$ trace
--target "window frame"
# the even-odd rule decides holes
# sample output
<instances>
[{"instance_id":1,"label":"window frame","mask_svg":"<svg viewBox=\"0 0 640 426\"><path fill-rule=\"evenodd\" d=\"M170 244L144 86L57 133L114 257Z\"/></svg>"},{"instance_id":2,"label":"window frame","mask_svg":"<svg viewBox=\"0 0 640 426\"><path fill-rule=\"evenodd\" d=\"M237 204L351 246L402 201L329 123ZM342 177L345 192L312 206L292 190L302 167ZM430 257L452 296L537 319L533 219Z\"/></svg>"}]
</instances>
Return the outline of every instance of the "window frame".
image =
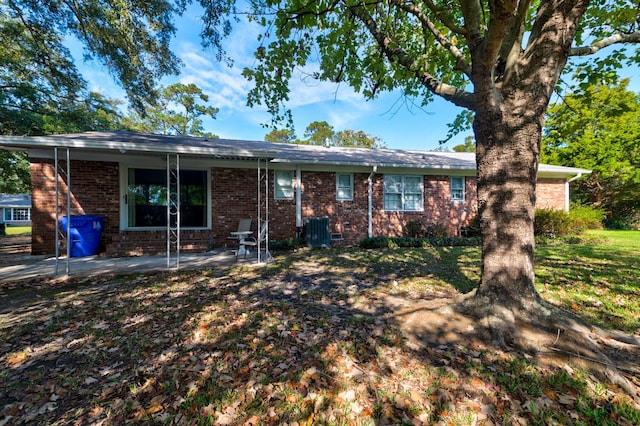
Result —
<instances>
[{"instance_id":1,"label":"window frame","mask_svg":"<svg viewBox=\"0 0 640 426\"><path fill-rule=\"evenodd\" d=\"M353 201L354 197L354 182L353 173L336 173L336 201ZM340 186L340 176L349 176L349 187L347 188L350 195L346 197L340 197L340 192L341 188L344 192L345 186Z\"/></svg>"},{"instance_id":2,"label":"window frame","mask_svg":"<svg viewBox=\"0 0 640 426\"><path fill-rule=\"evenodd\" d=\"M450 176L450 200L456 202L461 202L465 201L466 195L466 181L465 176ZM454 187L454 180L461 180L461 187ZM460 196L454 196L454 193L458 193L459 190Z\"/></svg>"},{"instance_id":3,"label":"window frame","mask_svg":"<svg viewBox=\"0 0 640 426\"><path fill-rule=\"evenodd\" d=\"M276 170L274 173L274 200L293 200L295 196L294 179L295 179L293 170ZM290 188L286 188L279 184L278 177L283 175L288 174L290 178ZM289 189L291 192L290 196L287 195L285 189Z\"/></svg>"},{"instance_id":4,"label":"window frame","mask_svg":"<svg viewBox=\"0 0 640 426\"><path fill-rule=\"evenodd\" d=\"M415 212L424 212L424 177L420 175L409 175L385 174L383 177L383 211L390 211ZM387 178L400 178L400 192L392 192L388 191ZM407 192L407 187L406 180L409 179L419 179L420 192ZM407 199L407 195L415 195L419 193L419 207L416 209L408 209L407 206L408 202ZM391 208L388 204L388 196L392 195L399 196L400 208Z\"/></svg>"},{"instance_id":5,"label":"window frame","mask_svg":"<svg viewBox=\"0 0 640 426\"><path fill-rule=\"evenodd\" d=\"M130 200L129 183L130 170L147 170L156 172L161 171L166 177L166 169L159 165L152 164L139 166L130 164L121 164L120 171L121 189L120 218L120 230L143 231L154 231L167 229L167 225L139 226L131 226L129 218L129 204ZM204 203L205 201L204 212L203 225L199 226L190 226L180 225L180 228L186 230L206 230L211 229L212 198L211 193L211 172L210 168L200 167L181 167L180 171L200 172L205 174ZM161 207L166 208L166 205L162 204Z\"/></svg>"},{"instance_id":6,"label":"window frame","mask_svg":"<svg viewBox=\"0 0 640 426\"><path fill-rule=\"evenodd\" d=\"M26 222L31 221L31 209L28 207L8 207L4 209L3 220L7 222ZM17 218L18 214L16 213L25 213L24 215L20 214L20 216L24 216L24 218Z\"/></svg>"}]
</instances>

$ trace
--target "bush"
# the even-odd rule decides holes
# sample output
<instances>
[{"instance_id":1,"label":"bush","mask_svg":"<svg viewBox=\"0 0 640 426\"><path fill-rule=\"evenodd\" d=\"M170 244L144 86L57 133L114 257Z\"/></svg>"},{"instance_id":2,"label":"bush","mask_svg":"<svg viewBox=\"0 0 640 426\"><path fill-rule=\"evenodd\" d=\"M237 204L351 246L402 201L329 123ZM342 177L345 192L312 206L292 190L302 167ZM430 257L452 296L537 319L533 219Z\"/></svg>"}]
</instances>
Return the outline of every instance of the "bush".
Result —
<instances>
[{"instance_id":1,"label":"bush","mask_svg":"<svg viewBox=\"0 0 640 426\"><path fill-rule=\"evenodd\" d=\"M447 237L447 230L444 225L437 223L424 223L418 220L411 220L405 225L403 233L405 237L414 238L440 238Z\"/></svg>"},{"instance_id":2,"label":"bush","mask_svg":"<svg viewBox=\"0 0 640 426\"><path fill-rule=\"evenodd\" d=\"M614 212L611 216L603 220L604 227L608 229L623 230L636 230L640 229L640 212Z\"/></svg>"},{"instance_id":3,"label":"bush","mask_svg":"<svg viewBox=\"0 0 640 426\"><path fill-rule=\"evenodd\" d=\"M480 220L479 215L476 214L469 222L466 226L461 227L460 232L461 230L461 236L466 237L480 237L481 233Z\"/></svg>"},{"instance_id":4,"label":"bush","mask_svg":"<svg viewBox=\"0 0 640 426\"><path fill-rule=\"evenodd\" d=\"M360 241L359 246L365 249L394 248L402 247L407 248L440 247L461 246L477 246L481 244L480 238L450 237L426 238L398 237L374 237L370 238L366 238Z\"/></svg>"},{"instance_id":5,"label":"bush","mask_svg":"<svg viewBox=\"0 0 640 426\"><path fill-rule=\"evenodd\" d=\"M442 224L436 223L429 223L425 225L425 230L424 237L432 239L433 238L445 238L448 236L447 229Z\"/></svg>"},{"instance_id":6,"label":"bush","mask_svg":"<svg viewBox=\"0 0 640 426\"><path fill-rule=\"evenodd\" d=\"M269 241L269 247L270 251L292 251L305 246L305 241L301 239L291 238L286 240L273 241Z\"/></svg>"},{"instance_id":7,"label":"bush","mask_svg":"<svg viewBox=\"0 0 640 426\"><path fill-rule=\"evenodd\" d=\"M535 214L534 231L534 236L541 236L553 238L565 236L571 233L571 222L568 213L562 210L559 210L547 208L548 209L537 209Z\"/></svg>"},{"instance_id":8,"label":"bush","mask_svg":"<svg viewBox=\"0 0 640 426\"><path fill-rule=\"evenodd\" d=\"M572 203L570 209L569 215L570 225L571 228L579 233L581 233L589 229L602 229L605 216L605 211L602 209L577 203Z\"/></svg>"},{"instance_id":9,"label":"bush","mask_svg":"<svg viewBox=\"0 0 640 426\"><path fill-rule=\"evenodd\" d=\"M418 220L413 220L408 222L407 222L404 228L404 235L407 237L416 238L420 238L424 236L424 228L422 222Z\"/></svg>"}]
</instances>

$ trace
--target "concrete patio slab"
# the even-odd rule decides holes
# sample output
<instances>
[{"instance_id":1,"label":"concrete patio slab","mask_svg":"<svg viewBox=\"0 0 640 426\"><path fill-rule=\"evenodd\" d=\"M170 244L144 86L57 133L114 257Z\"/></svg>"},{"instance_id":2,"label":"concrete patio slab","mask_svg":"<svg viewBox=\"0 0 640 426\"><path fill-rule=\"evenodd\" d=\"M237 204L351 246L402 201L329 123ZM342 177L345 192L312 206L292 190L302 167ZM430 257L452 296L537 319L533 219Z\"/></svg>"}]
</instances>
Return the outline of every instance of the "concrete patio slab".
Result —
<instances>
[{"instance_id":1,"label":"concrete patio slab","mask_svg":"<svg viewBox=\"0 0 640 426\"><path fill-rule=\"evenodd\" d=\"M98 256L93 256L69 258L67 275L67 258L58 258L56 275L56 257L32 256L25 253L7 258L6 256L0 264L0 283L31 280L70 277L86 277L100 275L123 274L152 271L159 271L176 268L167 268L167 259L166 255L117 258L110 258ZM255 258L237 258L232 251L215 251L206 253L190 254L180 254L179 270L190 270L226 266L230 266L236 263L249 265L257 263ZM175 258L172 258L172 266L175 266Z\"/></svg>"}]
</instances>

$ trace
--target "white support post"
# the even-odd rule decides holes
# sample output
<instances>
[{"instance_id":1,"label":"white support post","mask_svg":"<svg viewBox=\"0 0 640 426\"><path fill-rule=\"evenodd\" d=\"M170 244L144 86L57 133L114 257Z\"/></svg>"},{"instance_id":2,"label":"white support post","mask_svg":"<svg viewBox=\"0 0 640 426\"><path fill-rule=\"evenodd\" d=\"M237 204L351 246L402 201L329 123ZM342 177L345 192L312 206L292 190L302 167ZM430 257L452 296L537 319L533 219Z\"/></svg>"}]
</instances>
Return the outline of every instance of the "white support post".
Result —
<instances>
[{"instance_id":1,"label":"white support post","mask_svg":"<svg viewBox=\"0 0 640 426\"><path fill-rule=\"evenodd\" d=\"M59 178L62 177L66 185L66 209L67 221L64 233L66 252L66 260L65 275L69 276L69 268L71 245L70 231L71 225L71 188L70 165L70 150L66 147L66 161L65 170L61 170L59 162L58 146L54 148L55 190L55 223L54 227L55 231L55 254L56 258L55 265L55 275L58 276L59 264L59 251L60 237L59 222L60 216L59 201L60 189Z\"/></svg>"},{"instance_id":2,"label":"white support post","mask_svg":"<svg viewBox=\"0 0 640 426\"><path fill-rule=\"evenodd\" d=\"M172 158L170 153L166 155L167 178L167 233L166 237L167 249L167 269L179 269L180 263L180 232L180 159L179 154L175 154L175 162ZM172 252L175 252L175 261L172 265Z\"/></svg>"}]
</instances>

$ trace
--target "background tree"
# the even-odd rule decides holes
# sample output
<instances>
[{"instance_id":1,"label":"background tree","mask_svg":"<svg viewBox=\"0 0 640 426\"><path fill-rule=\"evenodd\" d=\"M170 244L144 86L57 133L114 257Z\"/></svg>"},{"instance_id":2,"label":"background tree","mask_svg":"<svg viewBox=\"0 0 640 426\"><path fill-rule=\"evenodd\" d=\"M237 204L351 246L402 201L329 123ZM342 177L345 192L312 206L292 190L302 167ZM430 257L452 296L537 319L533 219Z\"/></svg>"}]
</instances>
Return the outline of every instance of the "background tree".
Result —
<instances>
[{"instance_id":1,"label":"background tree","mask_svg":"<svg viewBox=\"0 0 640 426\"><path fill-rule=\"evenodd\" d=\"M20 20L3 13L0 17L0 38L3 48L0 52L0 134L37 135L85 130L97 130L119 126L119 118L116 111L117 103L96 93L89 93L86 88L86 83L71 60L70 52L62 44L62 37L51 29L35 23L29 28Z\"/></svg>"},{"instance_id":2,"label":"background tree","mask_svg":"<svg viewBox=\"0 0 640 426\"><path fill-rule=\"evenodd\" d=\"M287 128L282 129L274 129L265 135L265 141L269 142L278 143L296 143L297 138L293 129Z\"/></svg>"},{"instance_id":3,"label":"background tree","mask_svg":"<svg viewBox=\"0 0 640 426\"><path fill-rule=\"evenodd\" d=\"M385 146L384 142L380 139L369 135L362 131L344 130L336 133L333 140L333 144L336 146L348 147L371 148L384 148Z\"/></svg>"},{"instance_id":4,"label":"background tree","mask_svg":"<svg viewBox=\"0 0 640 426\"><path fill-rule=\"evenodd\" d=\"M62 46L64 36L75 36L85 47L85 58L98 60L103 63L125 90L131 103L140 111L143 101L154 97L158 78L165 75L178 73L180 62L168 47L175 30L172 20L175 14L181 14L190 1L147 0L134 0L113 2L100 0L55 1L11 0L0 3L0 15L16 25L16 31L26 33L32 41L31 45L37 52L36 61L24 65L32 70L47 69L59 79L64 79L70 67L65 66L71 56L48 55L67 50ZM13 44L3 43L3 49Z\"/></svg>"},{"instance_id":5,"label":"background tree","mask_svg":"<svg viewBox=\"0 0 640 426\"><path fill-rule=\"evenodd\" d=\"M118 102L87 91L86 84L71 60L70 52L62 44L62 37L56 31L40 22L32 22L28 26L19 14L12 13L4 2L0 8L0 41L3 47L0 51L0 134L15 135L39 135L122 128L121 117L117 110ZM30 193L29 161L23 152L0 151L0 191L11 193Z\"/></svg>"},{"instance_id":6,"label":"background tree","mask_svg":"<svg viewBox=\"0 0 640 426\"><path fill-rule=\"evenodd\" d=\"M0 151L0 193L18 194L21 193L30 193L30 164L25 152L16 152Z\"/></svg>"},{"instance_id":7,"label":"background tree","mask_svg":"<svg viewBox=\"0 0 640 426\"><path fill-rule=\"evenodd\" d=\"M457 145L452 148L454 152L475 152L476 150L475 143L472 136L469 136L465 138L465 142L462 144Z\"/></svg>"},{"instance_id":8,"label":"background tree","mask_svg":"<svg viewBox=\"0 0 640 426\"><path fill-rule=\"evenodd\" d=\"M584 203L605 209L608 214L607 224L619 227L630 227L640 224L640 95L628 90L628 80L624 80L613 87L603 83L587 87L586 90L567 95L562 102L553 105L549 108L541 154L541 162L591 169L593 173L575 182L572 196Z\"/></svg>"},{"instance_id":9,"label":"background tree","mask_svg":"<svg viewBox=\"0 0 640 426\"><path fill-rule=\"evenodd\" d=\"M265 140L272 142L291 143L307 145L324 145L328 142L331 146L348 147L373 148L381 148L385 147L384 143L378 138L367 134L363 131L345 130L335 132L333 127L327 121L314 121L305 128L304 139L298 139L295 134L294 130L287 128L278 130L274 129L265 136Z\"/></svg>"},{"instance_id":10,"label":"background tree","mask_svg":"<svg viewBox=\"0 0 640 426\"><path fill-rule=\"evenodd\" d=\"M220 109L206 105L209 99L208 95L204 94L200 88L194 84L175 83L166 87L160 87L159 91L160 95L151 102L143 102L144 115L132 109L129 113L126 122L127 127L138 132L181 135L204 136L215 138L219 137L204 130L202 116L208 116L215 119Z\"/></svg>"},{"instance_id":11,"label":"background tree","mask_svg":"<svg viewBox=\"0 0 640 426\"><path fill-rule=\"evenodd\" d=\"M305 140L301 141L301 143L312 145L324 145L328 141L332 143L335 136L335 132L333 126L329 125L329 123L325 121L314 121L307 126L305 130L304 135Z\"/></svg>"}]
</instances>

